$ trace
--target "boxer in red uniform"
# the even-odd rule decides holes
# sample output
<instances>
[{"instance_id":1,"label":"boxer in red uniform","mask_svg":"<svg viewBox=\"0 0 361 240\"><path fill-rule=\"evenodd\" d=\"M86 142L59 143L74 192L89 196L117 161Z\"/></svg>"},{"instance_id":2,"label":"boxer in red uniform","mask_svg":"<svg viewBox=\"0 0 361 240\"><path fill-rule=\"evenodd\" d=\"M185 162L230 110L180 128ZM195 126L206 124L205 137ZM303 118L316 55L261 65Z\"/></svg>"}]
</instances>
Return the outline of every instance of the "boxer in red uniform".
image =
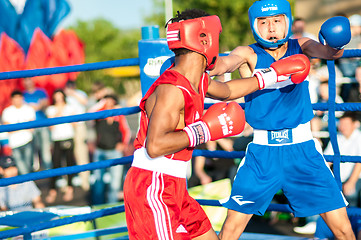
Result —
<instances>
[{"instance_id":1,"label":"boxer in red uniform","mask_svg":"<svg viewBox=\"0 0 361 240\"><path fill-rule=\"evenodd\" d=\"M229 100L236 99L283 79L277 77L285 75L292 75L292 79L297 82L301 81L307 76L309 69L309 60L302 55L296 55L275 63L268 69L261 72L254 77L234 80L224 83L210 79L206 71L213 68L219 52L219 35L222 28L218 16L211 16L200 10L192 9L180 13L168 23L167 36L168 46L175 54L175 63L156 80L140 102L141 116L140 127L135 143L134 159L131 167L127 174L124 187L126 220L130 239L203 239L212 240L218 238L201 206L187 194L186 175L187 163L191 158L194 147L199 144L209 141L238 134L243 130L245 121L242 108L235 102L226 103L222 102L214 105L203 115L205 96L222 100Z\"/></svg>"}]
</instances>

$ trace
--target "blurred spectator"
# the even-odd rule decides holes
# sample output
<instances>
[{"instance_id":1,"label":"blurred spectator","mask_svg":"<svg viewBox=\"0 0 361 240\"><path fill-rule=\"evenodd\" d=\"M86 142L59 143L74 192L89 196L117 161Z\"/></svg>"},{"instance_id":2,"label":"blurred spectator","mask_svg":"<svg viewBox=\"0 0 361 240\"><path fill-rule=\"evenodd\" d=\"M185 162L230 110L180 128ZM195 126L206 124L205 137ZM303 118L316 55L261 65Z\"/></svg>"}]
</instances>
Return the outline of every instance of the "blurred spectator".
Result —
<instances>
[{"instance_id":1,"label":"blurred spectator","mask_svg":"<svg viewBox=\"0 0 361 240\"><path fill-rule=\"evenodd\" d=\"M212 158L213 164L212 168L210 170L210 177L211 175L213 181L215 181L227 178L229 178L232 182L237 170L237 167L233 158L226 158L222 157L224 158ZM219 150L226 151L230 152L234 150L233 147L233 142L234 144L233 138L225 138L221 139L217 139L219 140L209 142L208 146L208 150L213 151L217 151Z\"/></svg>"},{"instance_id":2,"label":"blurred spectator","mask_svg":"<svg viewBox=\"0 0 361 240\"><path fill-rule=\"evenodd\" d=\"M222 158L211 158L202 156L198 156L193 159L192 164L192 174L188 182L188 186L191 187L199 185L204 185L216 181L223 179L228 178L232 181L235 175L237 168L235 164L234 159ZM233 140L230 138L225 138L215 141L211 141L204 144L200 145L198 149L213 151L219 150L228 151L233 151Z\"/></svg>"},{"instance_id":3,"label":"blurred spectator","mask_svg":"<svg viewBox=\"0 0 361 240\"><path fill-rule=\"evenodd\" d=\"M309 75L309 87L311 102L314 103L326 103L328 100L328 84L329 74L327 66L322 60L314 58L315 59L311 59L311 67ZM314 137L318 139L321 143L324 148L326 146L329 139L328 132L326 132L328 128L328 111L314 111L315 117L311 121L311 129ZM336 65L335 69L336 79L336 103L343 103L343 100L340 96L340 87L343 77L342 73ZM336 117L340 117L342 114L342 112L336 112Z\"/></svg>"},{"instance_id":4,"label":"blurred spectator","mask_svg":"<svg viewBox=\"0 0 361 240\"><path fill-rule=\"evenodd\" d=\"M33 129L24 129L21 130L9 132L8 138L9 140L9 146L11 147L13 156L19 171L19 174L25 174L29 173L33 171L33 157L34 157L32 144L33 138ZM26 122L35 120L35 113L34 109L24 102L23 92L16 90L11 93L11 101L12 105L4 109L2 116L2 120L4 124L12 124Z\"/></svg>"},{"instance_id":5,"label":"blurred spectator","mask_svg":"<svg viewBox=\"0 0 361 240\"><path fill-rule=\"evenodd\" d=\"M52 156L53 168L57 168L67 166L67 167L75 165L74 152L74 123L65 123L56 125L50 127L51 133L51 138L53 142L53 154ZM55 90L53 94L53 105L49 106L46 111L47 116L50 118L60 117L74 115L75 111L73 107L66 102L66 97L65 93L61 90ZM65 187L63 199L65 201L71 201L73 198L73 190L72 181L75 174L68 174L67 177L67 186ZM46 203L53 203L57 196L57 188L56 183L57 177L52 177L50 180L50 189L48 194L46 198ZM65 157L65 164L63 164L63 157Z\"/></svg>"},{"instance_id":6,"label":"blurred spectator","mask_svg":"<svg viewBox=\"0 0 361 240\"><path fill-rule=\"evenodd\" d=\"M106 88L104 84L100 81L94 81L92 84L91 89L91 93L88 98L88 103L87 107L88 109L93 106L103 98L106 94L107 93L104 93Z\"/></svg>"},{"instance_id":7,"label":"blurred spectator","mask_svg":"<svg viewBox=\"0 0 361 240\"><path fill-rule=\"evenodd\" d=\"M340 118L338 126L338 132L337 139L340 152L341 155L361 156L361 131L359 130L360 122L356 118L355 112L345 112ZM361 163L356 163L347 162L343 163L340 163L340 172L341 180L343 184L343 192L346 199L349 203L349 206L360 207L360 198L361 182L360 178L361 168ZM306 218L306 225L301 227L295 227L294 230L296 233L303 234L311 234L315 233L316 229L316 222L318 221L319 215L315 215ZM334 154L331 143L329 143L324 151L324 155L332 155Z\"/></svg>"},{"instance_id":8,"label":"blurred spectator","mask_svg":"<svg viewBox=\"0 0 361 240\"><path fill-rule=\"evenodd\" d=\"M41 199L41 193L39 189L33 181L28 181L26 182L10 185L4 187L0 187L0 211L21 211L28 210L33 208L43 208L45 207ZM18 176L18 170L15 162L13 158L9 156L2 156L0 159L0 173L4 179L6 178Z\"/></svg>"},{"instance_id":9,"label":"blurred spectator","mask_svg":"<svg viewBox=\"0 0 361 240\"><path fill-rule=\"evenodd\" d=\"M346 46L346 48L353 49L360 49L361 47L361 15L357 14L355 14L349 17L349 18L351 29L351 41Z\"/></svg>"},{"instance_id":10,"label":"blurred spectator","mask_svg":"<svg viewBox=\"0 0 361 240\"><path fill-rule=\"evenodd\" d=\"M23 91L24 101L35 110L36 114L36 120L43 120L47 118L44 110L48 107L49 103L49 99L45 89L35 87L35 83L33 82L32 78L24 78L23 83L25 90ZM40 164L44 170L52 168L51 157L51 149L50 132L48 127L41 127L39 128L35 128L33 134L34 139L33 143L34 147L34 152L40 168Z\"/></svg>"},{"instance_id":11,"label":"blurred spectator","mask_svg":"<svg viewBox=\"0 0 361 240\"><path fill-rule=\"evenodd\" d=\"M235 138L233 145L234 152L235 151L244 151L244 153L247 149L248 144L253 140L253 129L246 121L245 127L243 131L240 135L239 137ZM239 165L243 159L242 158L238 158L236 159L235 160L235 166L238 168ZM231 179L232 181L233 183L233 179Z\"/></svg>"},{"instance_id":12,"label":"blurred spectator","mask_svg":"<svg viewBox=\"0 0 361 240\"><path fill-rule=\"evenodd\" d=\"M340 118L338 126L338 132L337 139L340 152L341 155L361 156L361 132L359 129L361 123L357 120L355 112L345 112L343 116ZM343 184L343 192L346 198L350 205L356 207L360 207L360 197L361 183L360 179L361 167L361 163L344 162L340 166L340 172L341 180ZM331 143L329 143L326 148L324 152L325 155L332 155L334 154Z\"/></svg>"},{"instance_id":13,"label":"blurred spectator","mask_svg":"<svg viewBox=\"0 0 361 240\"><path fill-rule=\"evenodd\" d=\"M355 81L350 83L349 89L349 93L347 99L344 100L347 102L361 102L361 59L359 58L354 58L353 60L352 58L355 69L354 75ZM361 47L361 16L357 14L350 16L351 32L352 36L351 41L347 46L347 47L355 49L356 48L360 49ZM361 112L357 112L357 117L360 122L361 120ZM353 72L353 67L352 70Z\"/></svg>"},{"instance_id":14,"label":"blurred spectator","mask_svg":"<svg viewBox=\"0 0 361 240\"><path fill-rule=\"evenodd\" d=\"M350 90L347 102L356 102L360 103L361 101L361 66L357 68L356 71L355 75L356 83L353 84ZM357 118L360 122L361 120L361 112L359 111L356 112L357 116Z\"/></svg>"},{"instance_id":15,"label":"blurred spectator","mask_svg":"<svg viewBox=\"0 0 361 240\"><path fill-rule=\"evenodd\" d=\"M243 131L240 136L235 139L234 142L233 147L234 151L246 151L248 145L253 139L253 129L246 121L245 127Z\"/></svg>"},{"instance_id":16,"label":"blurred spectator","mask_svg":"<svg viewBox=\"0 0 361 240\"><path fill-rule=\"evenodd\" d=\"M324 81L321 81L319 87L319 95L318 102L321 103L325 103L328 101L329 97L329 85L328 80ZM339 87L336 86L336 97L335 102L338 103L343 103L343 101L339 94L340 90L339 91ZM316 115L321 116L319 117L326 116L325 120L328 120L328 114L326 110L326 112L318 111ZM344 113L339 111L335 113L335 114L337 118L341 117L343 114Z\"/></svg>"},{"instance_id":17,"label":"blurred spectator","mask_svg":"<svg viewBox=\"0 0 361 240\"><path fill-rule=\"evenodd\" d=\"M99 119L95 121L96 139L96 146L93 157L93 162L96 162L111 159L121 158L126 147L129 143L131 133L126 119L124 115L118 115L120 116L109 117L105 119ZM114 203L117 202L123 198L122 193L122 188L124 165L117 165L106 169L100 169L94 170L91 179L91 196L92 204ZM106 96L91 109L95 111L107 110L119 108L117 95L112 94L106 95Z\"/></svg>"},{"instance_id":18,"label":"blurred spectator","mask_svg":"<svg viewBox=\"0 0 361 240\"><path fill-rule=\"evenodd\" d=\"M308 76L309 80L309 89L311 101L311 103L317 103L319 96L319 86L321 81L329 80L328 79L328 70L324 67L322 66L322 62L321 59L317 58L311 58L310 61L310 71ZM323 68L321 69L321 65Z\"/></svg>"},{"instance_id":19,"label":"blurred spectator","mask_svg":"<svg viewBox=\"0 0 361 240\"><path fill-rule=\"evenodd\" d=\"M115 92L113 88L105 86L102 82L98 81L96 81L92 83L91 90L91 94L90 94L88 99L88 103L87 108L88 106L88 111L93 112L95 111L92 109L97 109L99 105L100 106L103 105L102 101L104 101L104 98L106 95L115 94Z\"/></svg>"},{"instance_id":20,"label":"blurred spectator","mask_svg":"<svg viewBox=\"0 0 361 240\"><path fill-rule=\"evenodd\" d=\"M356 81L356 82L352 84L348 97L346 101L347 102L360 103L361 101L361 66L356 69L355 77ZM361 120L361 112L359 111L356 112L357 116L357 118L360 122Z\"/></svg>"},{"instance_id":21,"label":"blurred spectator","mask_svg":"<svg viewBox=\"0 0 361 240\"><path fill-rule=\"evenodd\" d=\"M357 67L359 67L361 63L361 58L357 57L358 58L341 58L336 61L337 65L343 73L344 77L349 78L348 82L342 86L341 93L342 98L347 102L349 97L349 93L354 86L355 82L355 75ZM349 19L351 27L351 40L345 47L345 49L361 49L361 15L355 14L351 16L350 15Z\"/></svg>"},{"instance_id":22,"label":"blurred spectator","mask_svg":"<svg viewBox=\"0 0 361 240\"><path fill-rule=\"evenodd\" d=\"M86 112L86 107L88 103L88 97L86 93L76 87L76 82L71 80L68 80L64 89L64 93L66 94L66 100L68 104L72 105L78 115Z\"/></svg>"},{"instance_id":23,"label":"blurred spectator","mask_svg":"<svg viewBox=\"0 0 361 240\"><path fill-rule=\"evenodd\" d=\"M320 102L322 97L320 93L320 83L328 82L329 78L329 73L328 68L326 62L322 60L317 58L313 58L312 60L311 58L311 67L309 75L309 86L311 101L313 103ZM336 93L338 96L337 98L341 97L340 96L340 87L344 80L344 76L340 70L337 66L335 66L336 84ZM328 92L327 94L327 100L328 98Z\"/></svg>"},{"instance_id":24,"label":"blurred spectator","mask_svg":"<svg viewBox=\"0 0 361 240\"><path fill-rule=\"evenodd\" d=\"M293 34L289 37L292 39L298 39L303 37L307 37L313 40L318 41L316 37L312 34L305 31L306 24L304 19L302 18L295 18L293 21L291 29L292 33Z\"/></svg>"},{"instance_id":25,"label":"blurred spectator","mask_svg":"<svg viewBox=\"0 0 361 240\"><path fill-rule=\"evenodd\" d=\"M330 112L326 111L317 110L316 112L315 110L315 116L311 121L311 129L314 136L314 137L319 139L323 148L328 144L329 138L325 138L321 133L325 131L328 132L328 121L329 113ZM318 103L327 103L329 98L329 92L328 88L329 88L328 80L324 81L322 81L319 86L319 90ZM342 99L339 95L339 87L336 86L336 97L335 102L338 103L343 103ZM338 121L338 118L342 116L343 112L339 111L335 112L336 121Z\"/></svg>"},{"instance_id":26,"label":"blurred spectator","mask_svg":"<svg viewBox=\"0 0 361 240\"><path fill-rule=\"evenodd\" d=\"M88 107L87 105L88 112L93 112L98 111L104 106L104 102L105 102L104 98L106 95L115 94L115 93L114 89L105 86L102 82L98 81L95 81L92 85L91 89L92 89L88 99ZM86 122L87 126L87 130L88 137L87 135L89 154L92 156L95 150L96 138L95 125L95 121L88 121Z\"/></svg>"},{"instance_id":27,"label":"blurred spectator","mask_svg":"<svg viewBox=\"0 0 361 240\"><path fill-rule=\"evenodd\" d=\"M0 135L0 156L10 156L12 155L12 151L9 145L8 134L8 132L1 132Z\"/></svg>"},{"instance_id":28,"label":"blurred spectator","mask_svg":"<svg viewBox=\"0 0 361 240\"><path fill-rule=\"evenodd\" d=\"M74 145L74 152L77 165L83 165L89 163L89 151L87 143L87 127L85 122L78 122L75 124ZM76 114L82 114L86 112L86 107L88 103L88 96L84 91L77 89L75 81L71 81L69 80L66 84L64 91L66 95L66 102L74 108ZM89 171L85 171L78 174L81 178L81 185L84 190L89 190Z\"/></svg>"},{"instance_id":29,"label":"blurred spectator","mask_svg":"<svg viewBox=\"0 0 361 240\"><path fill-rule=\"evenodd\" d=\"M207 169L206 171L207 166L206 161L207 161L206 157L202 156L197 156L192 158L191 165L191 173L190 177L187 182L189 188L200 185L204 185L212 182L212 178L207 174ZM198 145L195 149L202 150L208 150L206 144L204 143L205 144Z\"/></svg>"}]
</instances>

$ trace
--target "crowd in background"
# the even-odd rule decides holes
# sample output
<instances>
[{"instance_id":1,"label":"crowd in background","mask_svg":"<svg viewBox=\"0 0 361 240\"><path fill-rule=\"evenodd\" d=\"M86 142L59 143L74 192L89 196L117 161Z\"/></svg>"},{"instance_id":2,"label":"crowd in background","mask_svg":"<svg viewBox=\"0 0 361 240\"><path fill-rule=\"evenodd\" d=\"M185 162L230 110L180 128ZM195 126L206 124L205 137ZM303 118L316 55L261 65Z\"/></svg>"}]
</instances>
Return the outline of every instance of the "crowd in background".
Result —
<instances>
[{"instance_id":1,"label":"crowd in background","mask_svg":"<svg viewBox=\"0 0 361 240\"><path fill-rule=\"evenodd\" d=\"M121 157L132 154L132 136L126 116L116 116L85 122L67 123L46 127L27 129L1 134L1 149L0 174L10 167L16 167L19 174L25 174L36 171L83 164ZM64 89L57 89L50 97L44 89L36 87L31 78L25 78L23 81L24 91L14 90L11 95L11 104L2 112L1 117L2 124L10 124L72 115L118 108L127 106L119 104L119 98L112 88L103 84L100 80L93 83L92 91L89 95L77 88L75 81L68 81ZM52 205L60 194L63 202L70 202L74 197L74 186L79 186L85 191L89 191L89 204L114 203L123 200L122 186L123 180L127 170L127 166L119 165L106 169L101 169L63 176L49 179L49 187L45 200L45 204ZM241 159L233 159L198 157L192 160L192 172L189 177L189 187L206 184L225 178L233 179ZM361 102L361 58L349 58L336 60L336 103L351 102ZM360 123L361 117L360 112L353 113L347 112L336 112L341 153L345 155L361 155L361 146L355 145L349 147L351 143L361 143ZM319 59L311 59L311 70L309 76L309 87L312 103L324 103L328 101L328 73L326 62ZM346 197L350 196L350 204L360 207L360 181L361 163L343 163L341 167L341 177L344 184L344 192ZM252 127L246 124L245 131L239 136L220 140L199 146L199 149L235 151L245 151L248 143L252 141ZM327 154L332 154L332 148L329 143L328 126L328 111L314 111L314 118L311 123L314 138L318 138ZM350 18L352 39L345 49L361 49L361 15L351 15ZM300 18L296 18L293 23L292 38L307 37L318 39L305 31L305 22ZM2 207L6 201L0 198L0 209L7 209ZM38 207L38 199L36 193L34 198Z\"/></svg>"},{"instance_id":2,"label":"crowd in background","mask_svg":"<svg viewBox=\"0 0 361 240\"><path fill-rule=\"evenodd\" d=\"M52 126L20 130L1 134L2 157L12 159L11 167L16 167L17 173L21 175L41 170L79 165L110 159L119 158L129 153L131 131L125 116L115 116L104 119L82 122L65 123ZM62 117L91 112L120 108L119 97L112 88L105 86L99 81L93 82L92 93L88 95L76 87L76 82L69 80L64 88L55 90L50 97L44 89L35 86L32 78L24 78L23 82L24 90L14 90L11 95L11 103L1 114L2 124L11 124L51 118ZM121 164L104 170L87 171L77 174L71 174L59 177L53 177L49 179L49 188L45 197L45 205L52 205L58 197L64 202L69 202L73 200L75 187L80 187L85 191L90 191L89 204L115 203L123 199L122 192L122 185L125 169ZM5 201L0 196L0 206Z\"/></svg>"}]
</instances>

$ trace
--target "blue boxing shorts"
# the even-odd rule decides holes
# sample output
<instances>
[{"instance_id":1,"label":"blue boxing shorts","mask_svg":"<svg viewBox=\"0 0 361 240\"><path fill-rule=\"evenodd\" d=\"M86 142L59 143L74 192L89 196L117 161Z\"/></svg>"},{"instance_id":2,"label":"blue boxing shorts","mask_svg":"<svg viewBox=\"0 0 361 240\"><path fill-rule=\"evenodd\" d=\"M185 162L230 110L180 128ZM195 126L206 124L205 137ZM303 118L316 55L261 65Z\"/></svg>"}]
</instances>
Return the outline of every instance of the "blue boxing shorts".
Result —
<instances>
[{"instance_id":1,"label":"blue boxing shorts","mask_svg":"<svg viewBox=\"0 0 361 240\"><path fill-rule=\"evenodd\" d=\"M290 133L269 135L269 131L260 130L266 133L261 139L255 131L254 141L248 145L246 155L239 168L233 184L230 197L220 201L223 206L230 209L247 214L252 214L263 215L267 209L275 194L282 189L289 202L289 205L295 217L304 217L319 214L344 207L348 204L338 186L333 174L327 164L322 154L322 150L318 141L312 138L311 133L308 140L304 142L305 132L301 131L291 131L294 129L288 129ZM272 143L274 135L282 139Z\"/></svg>"}]
</instances>

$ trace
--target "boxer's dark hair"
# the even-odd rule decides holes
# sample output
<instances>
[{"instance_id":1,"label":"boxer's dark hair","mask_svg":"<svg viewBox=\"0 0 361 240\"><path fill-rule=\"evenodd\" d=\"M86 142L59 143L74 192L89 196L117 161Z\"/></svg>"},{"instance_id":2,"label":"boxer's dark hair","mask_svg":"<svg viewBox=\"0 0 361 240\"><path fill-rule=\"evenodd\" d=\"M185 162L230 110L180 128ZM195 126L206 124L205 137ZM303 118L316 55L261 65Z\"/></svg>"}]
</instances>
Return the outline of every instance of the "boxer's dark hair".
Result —
<instances>
[{"instance_id":1,"label":"boxer's dark hair","mask_svg":"<svg viewBox=\"0 0 361 240\"><path fill-rule=\"evenodd\" d=\"M167 23L167 24L170 22L174 23L175 22L179 22L183 20L187 20L197 18L208 16L210 16L211 15L203 10L199 9L187 9L181 12L177 11L177 13L175 17L170 19Z\"/></svg>"},{"instance_id":2,"label":"boxer's dark hair","mask_svg":"<svg viewBox=\"0 0 361 240\"><path fill-rule=\"evenodd\" d=\"M168 20L165 26L165 28L166 28L170 21L172 23L181 21L186 20L197 18L208 16L210 16L210 14L200 9L187 9L181 12L177 11L177 12L176 16ZM192 52L191 50L183 48L178 48L180 49L174 49L173 51L175 54L175 56L183 55L188 53Z\"/></svg>"}]
</instances>

